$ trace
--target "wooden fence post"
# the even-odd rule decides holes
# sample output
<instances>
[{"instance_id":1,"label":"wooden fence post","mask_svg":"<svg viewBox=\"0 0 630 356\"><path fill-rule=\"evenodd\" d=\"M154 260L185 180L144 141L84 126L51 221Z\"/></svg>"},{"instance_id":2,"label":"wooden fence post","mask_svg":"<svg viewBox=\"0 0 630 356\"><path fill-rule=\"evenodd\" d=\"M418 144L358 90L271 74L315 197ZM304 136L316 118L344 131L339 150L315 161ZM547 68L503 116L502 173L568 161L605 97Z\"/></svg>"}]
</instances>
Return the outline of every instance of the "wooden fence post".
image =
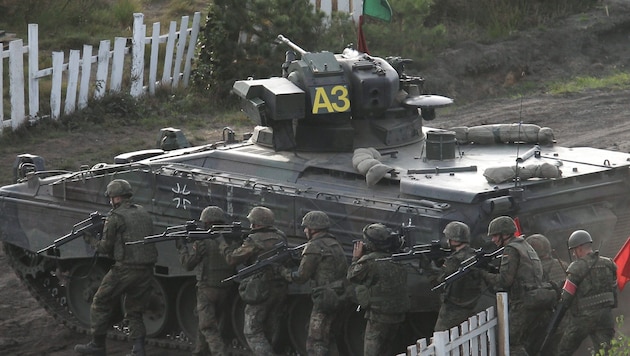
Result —
<instances>
[{"instance_id":1,"label":"wooden fence post","mask_svg":"<svg viewBox=\"0 0 630 356\"><path fill-rule=\"evenodd\" d=\"M194 14L192 27L185 64L183 78L183 86L184 88L188 87L190 76L192 64L192 59L193 59L200 26L200 12L195 12Z\"/></svg>"},{"instance_id":2,"label":"wooden fence post","mask_svg":"<svg viewBox=\"0 0 630 356\"><path fill-rule=\"evenodd\" d=\"M22 39L9 42L9 89L11 93L10 104L11 102L11 125L13 130L15 130L25 122L24 78L23 43Z\"/></svg>"},{"instance_id":3,"label":"wooden fence post","mask_svg":"<svg viewBox=\"0 0 630 356\"><path fill-rule=\"evenodd\" d=\"M51 117L54 121L59 118L61 110L61 103L62 99L61 96L62 78L63 72L64 52L52 52L52 75L51 94L50 99L51 113Z\"/></svg>"},{"instance_id":4,"label":"wooden fence post","mask_svg":"<svg viewBox=\"0 0 630 356\"><path fill-rule=\"evenodd\" d=\"M99 99L103 97L106 92L108 72L109 70L110 48L110 42L111 41L107 40L100 41L97 59L97 69L94 96L95 99Z\"/></svg>"},{"instance_id":5,"label":"wooden fence post","mask_svg":"<svg viewBox=\"0 0 630 356\"><path fill-rule=\"evenodd\" d=\"M28 84L29 110L29 116L32 118L39 116L39 80L38 71L39 73L38 64L39 57L38 46L38 24L28 24L28 78L29 86Z\"/></svg>"},{"instance_id":6,"label":"wooden fence post","mask_svg":"<svg viewBox=\"0 0 630 356\"><path fill-rule=\"evenodd\" d=\"M144 64L144 55L146 31L146 27L143 22L144 18L143 13L133 13L134 19L131 56L131 82L130 95L135 98L141 96L143 92Z\"/></svg>"},{"instance_id":7,"label":"wooden fence post","mask_svg":"<svg viewBox=\"0 0 630 356\"><path fill-rule=\"evenodd\" d=\"M498 333L498 338L499 345L498 356L509 356L509 326L508 299L508 294L504 292L500 292L496 294L498 325L497 323Z\"/></svg>"},{"instance_id":8,"label":"wooden fence post","mask_svg":"<svg viewBox=\"0 0 630 356\"><path fill-rule=\"evenodd\" d=\"M78 102L78 108L81 109L85 108L87 106L88 98L88 93L90 88L90 84L92 61L92 45L83 45L83 53L81 63L81 75L79 91Z\"/></svg>"}]
</instances>

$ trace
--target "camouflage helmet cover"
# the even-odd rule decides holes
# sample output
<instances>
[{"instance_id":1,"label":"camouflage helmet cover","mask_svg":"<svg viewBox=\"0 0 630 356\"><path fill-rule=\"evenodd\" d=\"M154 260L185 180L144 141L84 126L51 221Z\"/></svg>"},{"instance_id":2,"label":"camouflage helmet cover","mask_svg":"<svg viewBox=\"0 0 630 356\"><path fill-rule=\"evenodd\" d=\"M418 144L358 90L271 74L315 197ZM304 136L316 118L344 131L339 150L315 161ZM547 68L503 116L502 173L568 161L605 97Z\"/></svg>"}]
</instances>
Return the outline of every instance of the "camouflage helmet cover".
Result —
<instances>
[{"instance_id":1,"label":"camouflage helmet cover","mask_svg":"<svg viewBox=\"0 0 630 356\"><path fill-rule=\"evenodd\" d=\"M224 211L220 208L216 206L207 206L201 213L200 217L200 221L204 223L225 223L225 215Z\"/></svg>"},{"instance_id":2,"label":"camouflage helmet cover","mask_svg":"<svg viewBox=\"0 0 630 356\"><path fill-rule=\"evenodd\" d=\"M304 215L301 225L307 228L315 230L328 229L330 226L330 220L327 214L321 211L311 211Z\"/></svg>"},{"instance_id":3,"label":"camouflage helmet cover","mask_svg":"<svg viewBox=\"0 0 630 356\"><path fill-rule=\"evenodd\" d=\"M569 249L573 249L584 244L593 242L591 235L587 231L583 230L575 230L570 236L568 240L568 247Z\"/></svg>"},{"instance_id":4,"label":"camouflage helmet cover","mask_svg":"<svg viewBox=\"0 0 630 356\"><path fill-rule=\"evenodd\" d=\"M516 233L516 226L513 219L508 216L499 216L491 221L488 228L488 236L491 236L499 234L505 234L510 235Z\"/></svg>"},{"instance_id":5,"label":"camouflage helmet cover","mask_svg":"<svg viewBox=\"0 0 630 356\"><path fill-rule=\"evenodd\" d=\"M370 248L378 250L386 250L390 247L391 241L392 231L384 225L379 223L375 223L366 225L363 230L363 235L366 245Z\"/></svg>"},{"instance_id":6,"label":"camouflage helmet cover","mask_svg":"<svg viewBox=\"0 0 630 356\"><path fill-rule=\"evenodd\" d=\"M268 208L260 206L252 208L247 217L247 218L251 224L255 225L264 226L273 226L275 221L274 213Z\"/></svg>"},{"instance_id":7,"label":"camouflage helmet cover","mask_svg":"<svg viewBox=\"0 0 630 356\"><path fill-rule=\"evenodd\" d=\"M544 235L540 234L534 234L526 238L526 240L532 247L535 250L539 257L545 257L551 255L551 245L548 239Z\"/></svg>"},{"instance_id":8,"label":"camouflage helmet cover","mask_svg":"<svg viewBox=\"0 0 630 356\"><path fill-rule=\"evenodd\" d=\"M133 194L132 188L129 182L123 179L113 179L107 186L106 192L106 196L110 197L125 196L132 196Z\"/></svg>"},{"instance_id":9,"label":"camouflage helmet cover","mask_svg":"<svg viewBox=\"0 0 630 356\"><path fill-rule=\"evenodd\" d=\"M453 221L448 223L444 229L443 232L446 238L453 241L463 242L467 243L470 242L470 231L469 227L465 224L461 222L457 221Z\"/></svg>"}]
</instances>

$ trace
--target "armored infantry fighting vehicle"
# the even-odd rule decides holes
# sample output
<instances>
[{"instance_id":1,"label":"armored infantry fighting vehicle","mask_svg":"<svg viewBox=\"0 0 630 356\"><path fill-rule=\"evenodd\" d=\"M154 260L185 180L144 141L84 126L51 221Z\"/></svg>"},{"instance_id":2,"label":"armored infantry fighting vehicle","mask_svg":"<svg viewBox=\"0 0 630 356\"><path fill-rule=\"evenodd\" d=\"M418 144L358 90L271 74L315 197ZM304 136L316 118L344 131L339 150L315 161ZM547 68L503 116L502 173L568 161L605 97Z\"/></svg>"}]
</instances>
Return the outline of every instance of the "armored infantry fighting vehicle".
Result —
<instances>
[{"instance_id":1,"label":"armored infantry fighting vehicle","mask_svg":"<svg viewBox=\"0 0 630 356\"><path fill-rule=\"evenodd\" d=\"M568 148L555 145L552 130L534 125L518 124L430 129L436 110L453 102L450 98L422 93L422 78L405 74L406 58L378 58L347 48L341 53L308 52L279 35L279 40L290 47L280 77L237 81L232 89L241 101L243 110L257 125L252 134L240 138L228 127L221 142L190 147L180 130L163 129L162 147L121 154L112 162L73 172L47 171L42 157L25 154L17 158L14 167L17 183L0 188L0 231L9 263L46 308L73 329L87 331L91 299L110 261L95 254L80 238L51 252L36 254L94 211L106 214L110 207L104 193L109 182L120 177L129 181L134 189L134 201L151 212L157 232L199 217L201 210L210 204L222 207L233 221L247 225L246 214L254 206L267 206L275 212L277 227L286 232L293 247L306 241L299 223L306 212L320 209L331 217L333 234L342 242L350 259L353 244L366 224L380 222L404 235L404 248L439 240L447 223L458 220L470 225L475 247L483 246L489 220L504 214L518 219L522 234L541 233L549 237L555 249L566 254L566 241L573 229L588 229L605 255L612 256L630 233L630 154L590 148ZM149 343L185 349L196 335L194 275L181 267L173 241L158 244L159 257L154 276L154 292L146 319L150 336ZM431 335L439 301L415 260L406 264L412 307L401 334L400 351L418 338ZM291 285L280 349L303 354L311 303L308 285ZM339 343L346 355L362 354L363 313L352 304L340 317ZM226 338L232 340L234 354L248 354L242 335L243 304L236 295L224 309L221 325ZM125 326L121 322L111 336L124 338Z\"/></svg>"}]
</instances>

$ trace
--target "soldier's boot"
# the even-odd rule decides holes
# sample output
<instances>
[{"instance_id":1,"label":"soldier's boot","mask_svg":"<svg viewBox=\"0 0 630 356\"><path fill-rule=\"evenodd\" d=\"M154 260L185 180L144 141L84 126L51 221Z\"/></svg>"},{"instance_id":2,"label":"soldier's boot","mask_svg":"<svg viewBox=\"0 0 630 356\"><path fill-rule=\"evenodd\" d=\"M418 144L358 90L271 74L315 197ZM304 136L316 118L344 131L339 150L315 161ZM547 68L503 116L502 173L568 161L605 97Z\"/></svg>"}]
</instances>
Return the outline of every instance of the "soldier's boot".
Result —
<instances>
[{"instance_id":1,"label":"soldier's boot","mask_svg":"<svg viewBox=\"0 0 630 356\"><path fill-rule=\"evenodd\" d=\"M132 348L131 353L126 355L127 356L145 356L145 351L144 347L145 341L144 337L142 337L134 340L134 344Z\"/></svg>"},{"instance_id":2,"label":"soldier's boot","mask_svg":"<svg viewBox=\"0 0 630 356\"><path fill-rule=\"evenodd\" d=\"M79 344L75 345L74 350L77 353L85 355L100 356L105 356L106 354L105 339L106 335L95 335L91 341L86 344Z\"/></svg>"}]
</instances>

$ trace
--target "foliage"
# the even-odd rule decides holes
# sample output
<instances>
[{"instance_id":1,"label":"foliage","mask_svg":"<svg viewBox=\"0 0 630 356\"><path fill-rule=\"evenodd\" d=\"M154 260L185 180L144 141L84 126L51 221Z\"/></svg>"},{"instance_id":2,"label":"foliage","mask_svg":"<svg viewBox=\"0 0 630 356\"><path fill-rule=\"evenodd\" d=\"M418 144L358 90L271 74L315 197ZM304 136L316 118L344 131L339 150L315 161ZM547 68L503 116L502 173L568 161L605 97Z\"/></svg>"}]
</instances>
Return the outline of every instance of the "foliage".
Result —
<instances>
[{"instance_id":1,"label":"foliage","mask_svg":"<svg viewBox=\"0 0 630 356\"><path fill-rule=\"evenodd\" d=\"M617 326L616 331L617 336L612 339L611 344L611 348L607 351L603 349L598 350L595 354L597 356L615 355L622 356L626 356L630 355L630 336L626 335L618 330L622 330L624 323L624 317L625 316L621 315L616 318L616 322Z\"/></svg>"},{"instance_id":2,"label":"foliage","mask_svg":"<svg viewBox=\"0 0 630 356\"><path fill-rule=\"evenodd\" d=\"M235 79L251 77L256 78L266 78L273 75L280 76L280 64L284 61L285 46L278 46L275 40L278 34L282 34L299 44L304 48L314 48L316 43L316 35L322 27L323 12L315 11L308 0L216 0L209 7L206 25L200 40L199 60L193 81L197 88L207 90L221 98L225 98Z\"/></svg>"}]
</instances>

